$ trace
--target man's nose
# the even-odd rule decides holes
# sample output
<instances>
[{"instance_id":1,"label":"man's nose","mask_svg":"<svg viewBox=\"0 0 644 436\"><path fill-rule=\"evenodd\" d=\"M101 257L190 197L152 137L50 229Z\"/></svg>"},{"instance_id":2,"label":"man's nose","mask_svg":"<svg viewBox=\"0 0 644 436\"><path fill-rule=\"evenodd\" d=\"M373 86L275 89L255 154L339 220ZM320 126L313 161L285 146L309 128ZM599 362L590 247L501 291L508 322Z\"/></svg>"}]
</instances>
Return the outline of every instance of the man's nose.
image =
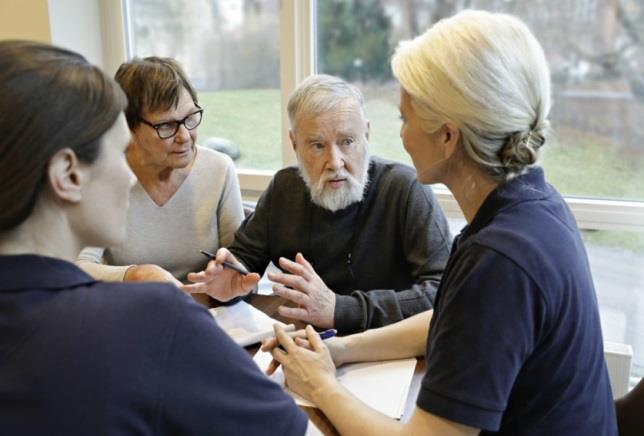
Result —
<instances>
[{"instance_id":1,"label":"man's nose","mask_svg":"<svg viewBox=\"0 0 644 436\"><path fill-rule=\"evenodd\" d=\"M329 154L327 164L328 169L336 170L340 169L344 167L344 162L345 156L337 145L333 144L329 149Z\"/></svg>"}]
</instances>

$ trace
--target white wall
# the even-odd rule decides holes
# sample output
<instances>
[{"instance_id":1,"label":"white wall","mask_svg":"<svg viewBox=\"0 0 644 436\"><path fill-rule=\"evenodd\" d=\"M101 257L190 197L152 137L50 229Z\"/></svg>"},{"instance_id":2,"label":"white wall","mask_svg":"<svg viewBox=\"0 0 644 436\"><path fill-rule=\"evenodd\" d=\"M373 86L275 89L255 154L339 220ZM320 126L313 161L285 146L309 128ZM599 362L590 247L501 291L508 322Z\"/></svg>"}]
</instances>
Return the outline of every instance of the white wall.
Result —
<instances>
[{"instance_id":1,"label":"white wall","mask_svg":"<svg viewBox=\"0 0 644 436\"><path fill-rule=\"evenodd\" d=\"M104 69L108 75L113 75L120 64L125 60L124 49L123 27L121 23L121 0L48 0L49 12L49 22L51 30L51 43L73 50L82 54L92 63Z\"/></svg>"},{"instance_id":2,"label":"white wall","mask_svg":"<svg viewBox=\"0 0 644 436\"><path fill-rule=\"evenodd\" d=\"M58 45L80 53L86 57L90 62L103 67L103 54L100 19L98 0L48 0L51 35L51 41L54 45Z\"/></svg>"}]
</instances>

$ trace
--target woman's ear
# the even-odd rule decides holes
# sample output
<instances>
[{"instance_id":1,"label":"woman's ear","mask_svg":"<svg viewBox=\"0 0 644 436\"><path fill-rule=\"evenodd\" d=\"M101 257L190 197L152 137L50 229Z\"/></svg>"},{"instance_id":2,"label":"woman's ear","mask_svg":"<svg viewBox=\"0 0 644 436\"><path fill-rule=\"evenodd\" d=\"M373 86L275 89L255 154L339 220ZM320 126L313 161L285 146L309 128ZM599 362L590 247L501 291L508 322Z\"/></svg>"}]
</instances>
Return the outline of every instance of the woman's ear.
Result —
<instances>
[{"instance_id":1,"label":"woman's ear","mask_svg":"<svg viewBox=\"0 0 644 436\"><path fill-rule=\"evenodd\" d=\"M441 128L442 132L442 140L445 153L445 158L450 158L454 154L457 149L457 146L460 140L460 131L456 125L452 122L447 121Z\"/></svg>"},{"instance_id":2,"label":"woman's ear","mask_svg":"<svg viewBox=\"0 0 644 436\"><path fill-rule=\"evenodd\" d=\"M74 151L69 148L65 148L58 151L50 160L48 164L48 177L52 190L56 197L68 202L77 203L82 199L82 186L83 176L78 159Z\"/></svg>"}]
</instances>

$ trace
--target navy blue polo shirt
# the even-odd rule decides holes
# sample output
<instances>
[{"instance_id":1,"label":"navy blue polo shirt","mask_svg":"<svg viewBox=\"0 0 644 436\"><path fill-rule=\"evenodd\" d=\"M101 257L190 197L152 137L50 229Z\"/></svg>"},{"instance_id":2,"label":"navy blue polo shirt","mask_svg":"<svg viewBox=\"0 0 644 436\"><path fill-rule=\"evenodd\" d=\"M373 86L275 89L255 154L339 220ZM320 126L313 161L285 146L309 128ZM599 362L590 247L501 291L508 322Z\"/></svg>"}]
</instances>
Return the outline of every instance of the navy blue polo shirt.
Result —
<instances>
[{"instance_id":1,"label":"navy blue polo shirt","mask_svg":"<svg viewBox=\"0 0 644 436\"><path fill-rule=\"evenodd\" d=\"M30 255L0 256L0 430L1 434L58 435L158 435L303 434L307 424L306 416L280 388L265 377L243 349L239 347L218 327L208 311L171 285L157 283L133 284L97 282L70 263L60 260Z\"/></svg>"},{"instance_id":2,"label":"navy blue polo shirt","mask_svg":"<svg viewBox=\"0 0 644 436\"><path fill-rule=\"evenodd\" d=\"M541 168L533 168L528 173L504 183L488 196L472 221L456 239L438 292L427 344L427 368L417 402L420 408L449 420L482 429L484 434L525 435L617 435L613 401L603 354L603 345L597 303L586 253L573 217L561 196L545 182Z\"/></svg>"}]
</instances>

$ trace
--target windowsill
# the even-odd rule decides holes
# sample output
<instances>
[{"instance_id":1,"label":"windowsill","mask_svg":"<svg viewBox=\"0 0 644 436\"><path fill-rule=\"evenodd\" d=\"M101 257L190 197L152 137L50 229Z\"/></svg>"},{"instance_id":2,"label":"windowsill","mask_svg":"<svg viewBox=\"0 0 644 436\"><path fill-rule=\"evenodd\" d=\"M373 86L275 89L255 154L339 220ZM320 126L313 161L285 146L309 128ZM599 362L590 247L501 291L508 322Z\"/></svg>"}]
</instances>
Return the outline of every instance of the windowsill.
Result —
<instances>
[{"instance_id":1,"label":"windowsill","mask_svg":"<svg viewBox=\"0 0 644 436\"><path fill-rule=\"evenodd\" d=\"M573 213L580 229L616 230L644 232L644 202L596 199L573 197L565 197L566 201ZM243 199L247 201L256 201L268 185L275 171L265 170L237 169ZM463 218L457 203L449 191L442 185L434 186L434 191L445 213L448 218Z\"/></svg>"}]
</instances>

